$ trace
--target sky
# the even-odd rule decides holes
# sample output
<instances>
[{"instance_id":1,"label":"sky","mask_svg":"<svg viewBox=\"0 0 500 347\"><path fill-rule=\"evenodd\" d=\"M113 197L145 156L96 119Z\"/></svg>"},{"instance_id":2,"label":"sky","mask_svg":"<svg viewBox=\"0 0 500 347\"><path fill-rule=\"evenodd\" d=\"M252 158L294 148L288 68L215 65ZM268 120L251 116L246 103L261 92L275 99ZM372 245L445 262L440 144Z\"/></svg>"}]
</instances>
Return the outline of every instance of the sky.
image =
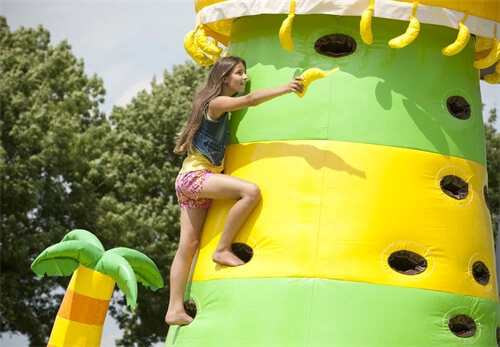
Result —
<instances>
[{"instance_id":1,"label":"sky","mask_svg":"<svg viewBox=\"0 0 500 347\"><path fill-rule=\"evenodd\" d=\"M0 0L0 14L6 17L11 31L17 30L20 26L33 27L41 25L51 33L51 42L53 46L66 39L72 47L72 51L75 56L84 60L86 74L90 76L96 74L103 79L107 95L102 110L108 113L114 105L124 106L140 91L149 88L153 75L160 81L165 70L171 71L174 65L184 64L187 60L191 60L184 50L183 41L185 34L195 27L194 0L4 0ZM483 119L487 120L490 108L500 108L500 85L491 85L481 81L481 91L483 102L486 106ZM122 335L111 317L107 317L103 333L102 346L114 346L114 340ZM21 337L8 338L4 337L0 342L3 347L26 345L26 340ZM500 130L500 116L495 127Z\"/></svg>"},{"instance_id":2,"label":"sky","mask_svg":"<svg viewBox=\"0 0 500 347\"><path fill-rule=\"evenodd\" d=\"M0 0L0 14L4 15L11 30L16 30L20 26L35 27L41 24L51 32L51 43L55 45L66 38L69 42L76 57L85 59L85 70L88 75L96 74L103 79L107 94L103 110L109 112L114 105L124 106L141 90L149 88L153 75L161 81L165 69L172 71L173 65L182 64L191 59L183 49L184 35L195 27L194 0ZM481 90L486 116L491 108L500 107L500 85L491 85L481 81Z\"/></svg>"}]
</instances>

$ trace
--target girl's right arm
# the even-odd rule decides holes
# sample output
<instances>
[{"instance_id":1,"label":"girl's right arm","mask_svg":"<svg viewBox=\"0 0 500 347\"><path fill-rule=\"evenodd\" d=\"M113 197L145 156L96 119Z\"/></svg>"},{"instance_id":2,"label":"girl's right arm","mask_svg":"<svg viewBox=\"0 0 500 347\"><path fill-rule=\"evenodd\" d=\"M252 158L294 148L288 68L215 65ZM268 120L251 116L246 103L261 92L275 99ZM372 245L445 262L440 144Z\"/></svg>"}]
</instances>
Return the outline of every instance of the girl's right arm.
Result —
<instances>
[{"instance_id":1,"label":"girl's right arm","mask_svg":"<svg viewBox=\"0 0 500 347\"><path fill-rule=\"evenodd\" d=\"M223 96L218 97L212 100L209 105L208 112L209 117L214 120L218 119L223 113L233 111L258 105L282 95L294 92L302 92L304 88L302 83L303 77L297 76L288 84L277 87L265 89L257 90L245 95L237 97Z\"/></svg>"}]
</instances>

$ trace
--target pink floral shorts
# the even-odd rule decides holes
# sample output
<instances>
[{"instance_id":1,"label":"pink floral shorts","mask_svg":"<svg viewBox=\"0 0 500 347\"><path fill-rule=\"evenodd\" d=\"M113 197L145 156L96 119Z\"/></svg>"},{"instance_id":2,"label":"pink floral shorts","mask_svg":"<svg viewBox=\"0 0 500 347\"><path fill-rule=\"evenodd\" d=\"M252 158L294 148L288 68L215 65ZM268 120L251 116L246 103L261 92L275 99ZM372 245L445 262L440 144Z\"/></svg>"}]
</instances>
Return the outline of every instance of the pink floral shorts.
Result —
<instances>
[{"instance_id":1,"label":"pink floral shorts","mask_svg":"<svg viewBox=\"0 0 500 347\"><path fill-rule=\"evenodd\" d=\"M196 171L191 171L179 174L176 180L176 193L181 210L200 208L210 208L212 204L212 199L206 198L197 198L205 182L210 176L214 175L213 171L205 170L198 170Z\"/></svg>"}]
</instances>

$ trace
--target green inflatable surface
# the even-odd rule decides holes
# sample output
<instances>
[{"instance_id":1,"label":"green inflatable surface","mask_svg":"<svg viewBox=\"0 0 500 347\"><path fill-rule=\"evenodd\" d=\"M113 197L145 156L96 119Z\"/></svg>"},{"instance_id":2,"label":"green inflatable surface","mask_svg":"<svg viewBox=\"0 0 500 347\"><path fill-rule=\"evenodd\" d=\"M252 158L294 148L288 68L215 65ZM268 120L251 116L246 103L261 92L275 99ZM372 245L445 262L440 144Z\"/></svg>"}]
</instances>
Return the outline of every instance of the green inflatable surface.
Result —
<instances>
[{"instance_id":1,"label":"green inflatable surface","mask_svg":"<svg viewBox=\"0 0 500 347\"><path fill-rule=\"evenodd\" d=\"M280 46L278 34L283 16L261 15L236 19L234 24L228 53L245 57L250 78L250 91L285 83L308 68L315 67L325 70L340 66L340 71L328 77L313 82L302 99L290 94L259 106L233 113L230 144L264 141L323 139L368 143L422 150L465 158L485 165L484 135L478 73L472 64L475 54L472 39L460 54L449 57L441 54L441 49L456 39L456 30L426 24L422 24L420 35L411 45L398 50L390 48L386 42L405 31L408 23L374 18L373 24L374 40L372 45L363 44L359 35L359 17L336 17L324 15L296 16L293 26L294 52L287 52ZM356 41L356 47L352 54L337 58L322 55L315 51L315 42L322 37L333 33L348 35ZM462 97L470 107L470 118L459 119L451 115L447 102L450 97Z\"/></svg>"},{"instance_id":2,"label":"green inflatable surface","mask_svg":"<svg viewBox=\"0 0 500 347\"><path fill-rule=\"evenodd\" d=\"M181 345L186 346L242 346L254 345L279 346L416 346L420 347L473 345L490 347L496 345L496 316L497 304L490 300L426 290L343 281L308 278L265 278L259 279L237 279L197 282L192 284L191 295L197 305L196 319L188 326L171 328L166 342L167 346ZM460 338L451 331L448 325L450 318L458 315L465 315L474 319L477 331L473 337Z\"/></svg>"}]
</instances>

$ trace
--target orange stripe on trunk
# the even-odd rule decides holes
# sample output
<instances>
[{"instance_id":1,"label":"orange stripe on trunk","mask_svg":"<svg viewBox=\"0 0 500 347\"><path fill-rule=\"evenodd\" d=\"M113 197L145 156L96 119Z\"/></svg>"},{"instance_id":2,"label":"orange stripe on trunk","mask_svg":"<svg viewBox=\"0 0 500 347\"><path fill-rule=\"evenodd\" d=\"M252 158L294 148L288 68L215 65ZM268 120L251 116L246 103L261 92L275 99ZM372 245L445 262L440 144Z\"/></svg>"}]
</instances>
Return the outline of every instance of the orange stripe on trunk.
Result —
<instances>
[{"instance_id":1,"label":"orange stripe on trunk","mask_svg":"<svg viewBox=\"0 0 500 347\"><path fill-rule=\"evenodd\" d=\"M65 295L57 316L73 321L85 324L94 325L103 325L105 320L110 300L104 300L92 298L75 292L68 288Z\"/></svg>"}]
</instances>

